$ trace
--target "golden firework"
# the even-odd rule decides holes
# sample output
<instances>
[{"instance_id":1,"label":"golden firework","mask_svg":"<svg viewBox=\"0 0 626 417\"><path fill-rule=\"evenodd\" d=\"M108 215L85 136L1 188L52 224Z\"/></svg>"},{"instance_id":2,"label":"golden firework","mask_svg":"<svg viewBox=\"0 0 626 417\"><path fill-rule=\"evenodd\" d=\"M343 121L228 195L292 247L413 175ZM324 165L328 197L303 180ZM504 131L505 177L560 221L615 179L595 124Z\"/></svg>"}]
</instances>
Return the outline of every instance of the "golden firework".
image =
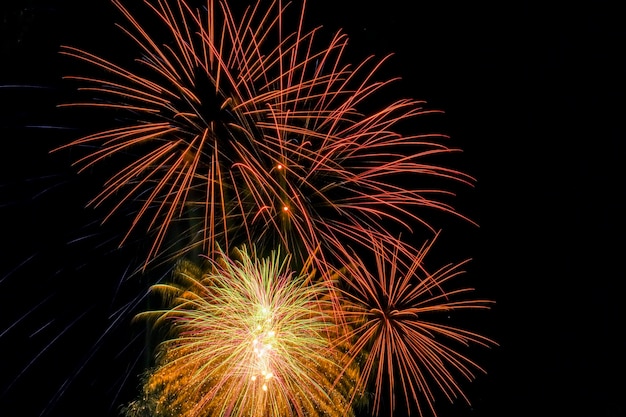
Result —
<instances>
[{"instance_id":1,"label":"golden firework","mask_svg":"<svg viewBox=\"0 0 626 417\"><path fill-rule=\"evenodd\" d=\"M217 262L209 261L209 266L202 270L186 261L178 264L173 283L153 286L170 303L167 309L144 313L140 317L154 319L158 330L166 328L169 334L159 347L156 367L148 373L141 398L129 406L127 416L140 416L147 410L155 416L248 416L252 415L275 416L351 416L349 403L356 380L356 368L343 363L342 347L335 345L339 329L335 324L326 284L314 282L314 273L296 275L289 268L289 256L283 256L277 251L262 260L242 249L236 261L222 254Z\"/></svg>"}]
</instances>

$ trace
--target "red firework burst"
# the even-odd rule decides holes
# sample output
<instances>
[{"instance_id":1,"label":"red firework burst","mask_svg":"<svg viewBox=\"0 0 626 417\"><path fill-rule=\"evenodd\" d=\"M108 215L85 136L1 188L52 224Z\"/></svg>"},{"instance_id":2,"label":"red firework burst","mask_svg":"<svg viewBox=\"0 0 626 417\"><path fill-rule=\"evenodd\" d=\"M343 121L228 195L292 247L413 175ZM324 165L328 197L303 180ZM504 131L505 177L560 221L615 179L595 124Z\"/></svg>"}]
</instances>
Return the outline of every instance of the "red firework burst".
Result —
<instances>
[{"instance_id":1,"label":"red firework burst","mask_svg":"<svg viewBox=\"0 0 626 417\"><path fill-rule=\"evenodd\" d=\"M401 243L391 246L373 236L370 240L374 254L374 262L370 263L351 251L345 250L346 265L341 274L344 287L341 291L342 315L349 329L347 336L351 346L348 356L360 364L362 374L357 384L360 390L373 389L373 413L379 415L384 398L389 408L383 414L392 416L396 407L395 397L404 398L407 411L416 406L421 416L427 407L435 416L434 402L438 390L451 401L461 397L469 403L458 379L474 380L476 371L485 372L477 364L451 346L450 342L466 347L471 344L494 346L495 342L479 334L444 323L450 314L460 310L475 309L488 309L491 301L468 298L471 288L448 289L452 280L460 275L465 262L447 265L430 274L424 267L424 260L434 241L425 245L418 251Z\"/></svg>"},{"instance_id":2,"label":"red firework burst","mask_svg":"<svg viewBox=\"0 0 626 417\"><path fill-rule=\"evenodd\" d=\"M424 108L422 102L406 99L389 102L370 112L362 110L363 102L377 102L379 93L395 79L377 80L384 59L368 58L354 67L343 61L348 38L339 32L320 48L319 29L304 30L304 4L292 32L285 28L286 9L280 0L264 11L257 4L236 18L226 2L207 1L206 11L191 8L186 1L145 1L166 31L166 40L157 40L119 0L112 0L128 21L125 31L142 53L133 69L128 69L86 51L66 46L61 52L92 65L103 72L102 76L73 76L96 98L67 105L115 109L128 115L122 125L72 141L66 146L95 145L99 148L76 162L84 170L114 155L133 155L105 184L103 190L90 202L95 206L113 200L111 215L125 205L138 204L128 232L144 227L154 238L146 263L164 251L179 255L198 247L213 252L215 241L227 249L240 244L285 248L301 261L313 254L316 266L323 274L328 268L329 258L347 243L358 244L366 231L384 242L396 241L387 226L391 222L409 229L413 223L429 224L417 208L427 207L457 214L445 201L448 191L428 186L428 176L473 183L471 176L431 163L431 156L456 151L441 144L442 135L428 134L404 135L397 131L398 123L432 112Z\"/></svg>"}]
</instances>

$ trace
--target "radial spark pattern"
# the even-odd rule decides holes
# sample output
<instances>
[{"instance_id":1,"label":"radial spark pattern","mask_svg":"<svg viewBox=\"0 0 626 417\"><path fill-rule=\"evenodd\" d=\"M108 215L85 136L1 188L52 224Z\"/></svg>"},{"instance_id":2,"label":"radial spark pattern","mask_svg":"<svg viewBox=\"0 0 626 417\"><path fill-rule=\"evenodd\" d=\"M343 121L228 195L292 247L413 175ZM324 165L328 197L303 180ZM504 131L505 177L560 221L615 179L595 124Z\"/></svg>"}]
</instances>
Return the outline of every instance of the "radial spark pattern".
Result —
<instances>
[{"instance_id":1,"label":"radial spark pattern","mask_svg":"<svg viewBox=\"0 0 626 417\"><path fill-rule=\"evenodd\" d=\"M449 281L460 276L462 264L449 264L430 274L424 267L424 259L431 247L432 242L418 251L399 242L391 248L373 238L374 259L365 260L353 252L345 251L346 266L343 270L342 311L349 328L350 352L351 361L362 363L358 389L374 392L373 414L392 415L397 407L396 398L404 399L403 407L410 411L416 405L421 416L427 407L436 416L434 405L437 390L441 392L452 402L460 396L468 402L458 378L473 380L476 371L485 372L476 364L454 348L475 344L490 347L494 342L476 333L445 324L450 314L467 309L487 309L492 302L468 297L471 288L454 289ZM386 403L386 410L381 410L383 398Z\"/></svg>"},{"instance_id":2,"label":"radial spark pattern","mask_svg":"<svg viewBox=\"0 0 626 417\"><path fill-rule=\"evenodd\" d=\"M341 363L341 350L331 341L337 338L326 287L311 281L313 275L296 275L289 270L289 258L276 253L263 260L254 259L243 249L237 261L223 255L204 272L187 262L180 263L175 273L176 284L158 285L153 288L171 301L171 308L143 314L156 319L157 329L169 328L167 340L159 347L159 359L156 367L147 377L142 398L130 405L128 416L252 416L351 416L348 400L356 379L356 370Z\"/></svg>"},{"instance_id":3,"label":"radial spark pattern","mask_svg":"<svg viewBox=\"0 0 626 417\"><path fill-rule=\"evenodd\" d=\"M113 1L127 19L126 32L142 53L137 66L127 69L92 54L69 46L62 51L103 71L102 76L75 77L95 99L69 105L113 109L127 116L119 126L76 140L67 146L95 145L100 148L76 162L85 169L115 155L127 155L123 167L111 177L91 204L113 201L112 211L139 201L130 230L144 226L154 237L149 259L161 252L180 253L199 246L212 252L216 241L225 249L241 244L285 247L296 259L305 260L313 254L317 269L325 270L329 255L347 243L358 244L367 229L376 232L380 239L394 241L386 226L390 221L410 229L415 222L427 224L420 206L454 213L453 208L445 203L447 192L428 180L429 176L471 183L469 175L434 164L431 157L454 151L443 145L443 135L429 134L402 135L396 131L397 124L431 112L420 102L408 99L389 101L381 93L394 79L380 79L379 73L385 59L368 58L354 67L343 60L348 38L339 32L329 41L320 40L319 29L305 30L303 7L299 14L290 14L279 0L265 11L258 3L237 19L226 2L208 0L206 9L193 10L186 1L145 1L167 34L158 38L117 0ZM289 29L287 15L296 28Z\"/></svg>"}]
</instances>

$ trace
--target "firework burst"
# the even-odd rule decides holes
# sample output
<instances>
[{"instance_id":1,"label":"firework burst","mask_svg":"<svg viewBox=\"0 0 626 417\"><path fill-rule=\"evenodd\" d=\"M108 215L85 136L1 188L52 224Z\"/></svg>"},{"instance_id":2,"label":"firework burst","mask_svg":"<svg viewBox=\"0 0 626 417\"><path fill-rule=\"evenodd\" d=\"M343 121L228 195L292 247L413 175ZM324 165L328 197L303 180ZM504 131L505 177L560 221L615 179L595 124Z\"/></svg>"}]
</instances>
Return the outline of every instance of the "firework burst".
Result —
<instances>
[{"instance_id":1,"label":"firework burst","mask_svg":"<svg viewBox=\"0 0 626 417\"><path fill-rule=\"evenodd\" d=\"M391 243L396 239L387 229L388 222L410 229L414 223L429 224L416 208L427 207L457 214L445 201L448 193L427 182L428 176L472 183L472 178L460 172L433 164L431 157L455 151L443 145L439 134L404 135L396 131L397 124L431 112L419 101L402 99L382 104L372 111L361 110L364 102L383 102L380 94L394 79L377 79L385 59L377 60L371 57L355 66L342 62L348 39L339 32L328 43L319 40L318 29L304 30L304 4L292 32L285 26L287 10L280 0L263 11L258 3L237 19L226 2L208 1L205 10L193 10L186 1L145 1L167 34L163 41L157 40L119 0L112 0L128 21L126 32L142 53L134 68L129 70L88 52L65 46L62 53L82 60L104 72L100 77L68 77L83 83L83 89L99 98L68 105L113 109L128 116L120 125L76 140L66 146L96 145L99 149L76 161L84 170L114 155L126 155L121 169L113 174L91 205L114 201L111 212L139 203L128 233L143 226L154 238L148 261L163 251L179 255L195 248L215 254L215 241L227 250L240 244L286 248L299 262L313 257L319 271L326 271L329 256L348 242L358 245L364 232L369 230Z\"/></svg>"},{"instance_id":2,"label":"firework burst","mask_svg":"<svg viewBox=\"0 0 626 417\"><path fill-rule=\"evenodd\" d=\"M426 244L418 252L399 241L391 247L375 238L370 239L374 255L373 263L348 250L343 254L347 264L340 273L342 277L342 309L344 319L350 329L347 337L351 340L350 361L360 362L362 371L357 385L360 390L373 389L373 414L393 415L397 406L394 398L404 398L407 411L416 406L422 416L426 407L434 414L435 391L441 391L451 402L461 396L469 403L458 381L459 377L472 381L476 371L484 372L478 365L450 346L450 341L466 347L470 344L493 346L494 342L476 333L443 323L452 312L469 309L488 309L491 301L467 298L471 288L449 289L450 282L464 271L460 269L464 263L447 265L430 274L424 267L424 259L434 242ZM388 403L388 410L380 410L384 398Z\"/></svg>"},{"instance_id":3,"label":"firework burst","mask_svg":"<svg viewBox=\"0 0 626 417\"><path fill-rule=\"evenodd\" d=\"M141 316L156 318L157 329L167 328L171 336L160 346L157 367L148 374L142 398L129 406L128 416L224 416L235 415L296 416L350 416L348 399L356 378L355 370L341 363L341 350L330 341L336 338L337 329L333 323L326 287L312 281L314 274L295 275L289 268L289 259L276 252L267 258L260 260L241 249L237 261L222 254L218 262L210 262L206 272L188 262L181 262L175 272L175 283L153 287L172 304L165 310L148 312Z\"/></svg>"}]
</instances>

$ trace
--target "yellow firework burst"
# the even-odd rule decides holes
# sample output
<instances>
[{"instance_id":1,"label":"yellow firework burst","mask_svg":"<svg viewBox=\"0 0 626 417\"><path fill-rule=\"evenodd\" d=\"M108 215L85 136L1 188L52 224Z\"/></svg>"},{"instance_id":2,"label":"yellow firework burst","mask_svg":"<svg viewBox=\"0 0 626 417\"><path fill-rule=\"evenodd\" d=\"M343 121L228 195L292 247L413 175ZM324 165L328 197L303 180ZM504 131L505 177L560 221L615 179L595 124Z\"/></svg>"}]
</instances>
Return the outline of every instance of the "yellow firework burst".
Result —
<instances>
[{"instance_id":1,"label":"yellow firework burst","mask_svg":"<svg viewBox=\"0 0 626 417\"><path fill-rule=\"evenodd\" d=\"M349 401L358 376L355 371L341 363L342 349L332 343L338 330L333 321L332 307L325 284L313 282L313 273L297 275L289 270L289 257L284 257L277 251L267 258L259 259L244 249L238 251L238 261L222 254L218 262L210 261L208 269L204 270L182 261L175 272L175 283L154 286L170 304L167 309L149 312L142 315L153 318L158 328L166 328L172 336L159 347L157 365L147 376L142 398L129 406L127 415L227 416L252 415L275 416L344 416L351 415Z\"/></svg>"}]
</instances>

